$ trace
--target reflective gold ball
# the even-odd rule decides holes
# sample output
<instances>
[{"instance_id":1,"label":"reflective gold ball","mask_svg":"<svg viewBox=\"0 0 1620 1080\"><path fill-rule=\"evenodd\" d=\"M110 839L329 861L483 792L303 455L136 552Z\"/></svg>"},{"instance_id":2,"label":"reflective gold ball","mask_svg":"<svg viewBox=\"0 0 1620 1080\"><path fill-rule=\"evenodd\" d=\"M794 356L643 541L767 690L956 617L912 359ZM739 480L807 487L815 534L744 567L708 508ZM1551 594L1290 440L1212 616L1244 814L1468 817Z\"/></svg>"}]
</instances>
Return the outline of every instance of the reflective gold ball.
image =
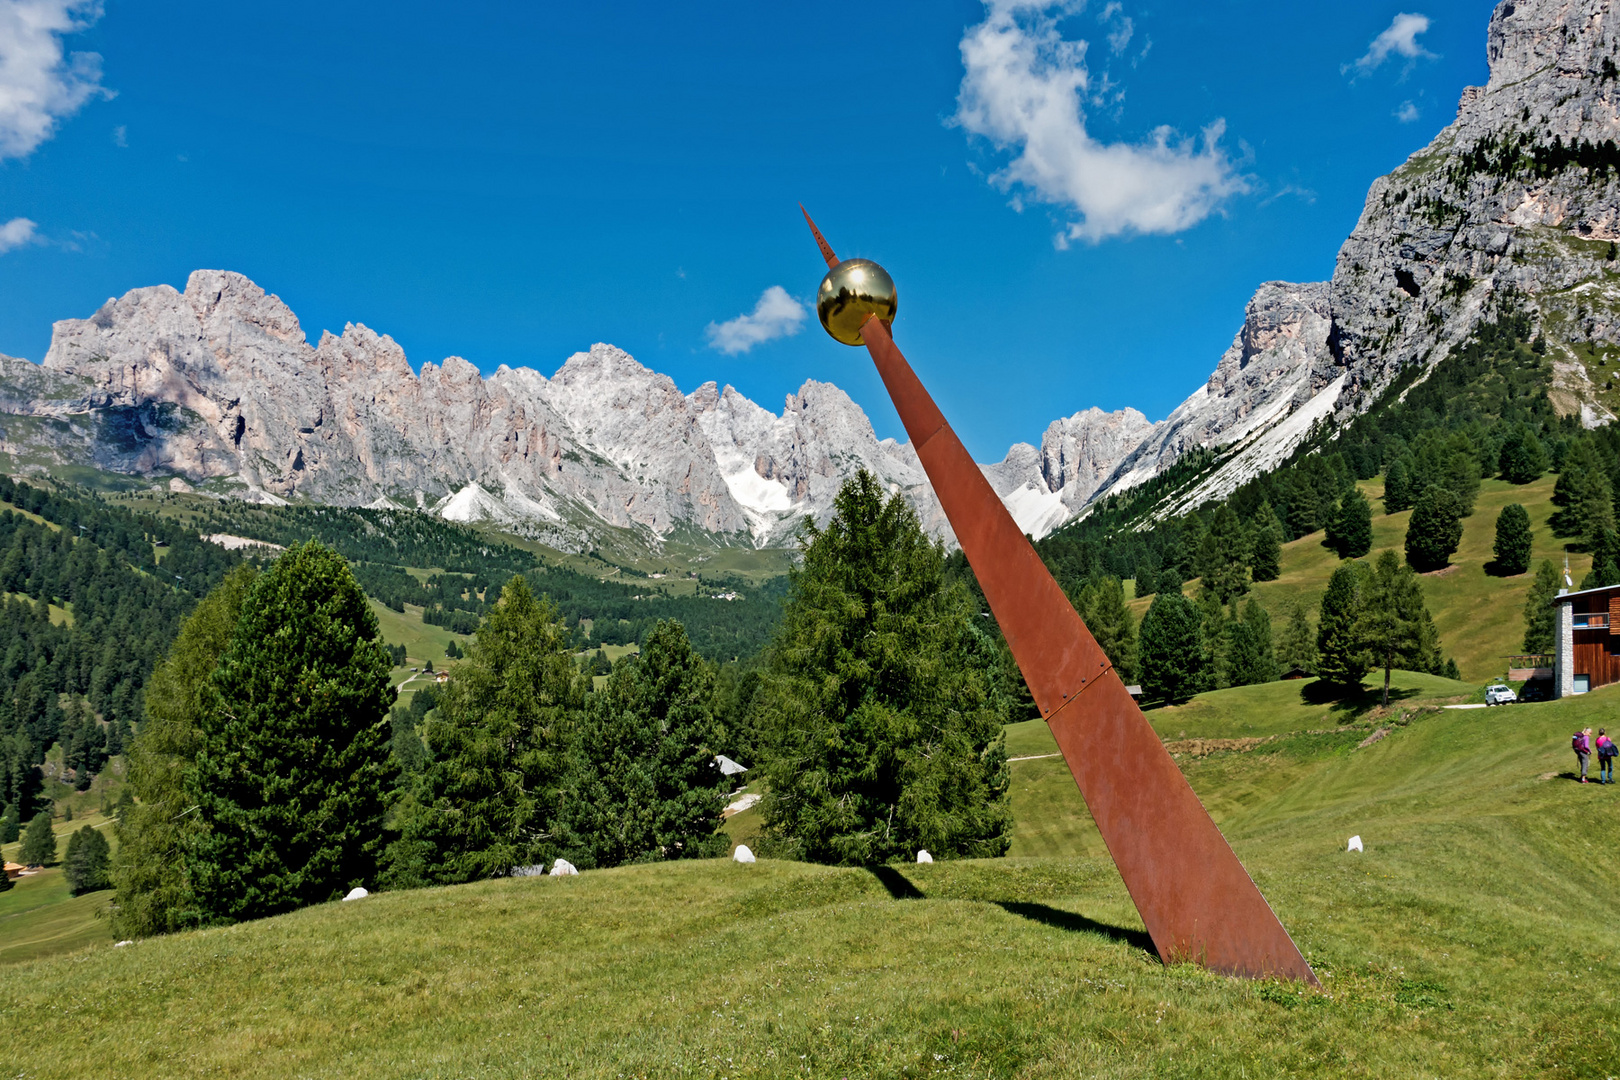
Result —
<instances>
[{"instance_id":1,"label":"reflective gold ball","mask_svg":"<svg viewBox=\"0 0 1620 1080\"><path fill-rule=\"evenodd\" d=\"M829 271L820 284L817 301L817 314L823 326L833 338L847 345L858 346L864 343L859 329L869 317L875 315L886 325L891 325L897 310L897 292L891 277L881 266L869 260L856 258L843 261Z\"/></svg>"}]
</instances>

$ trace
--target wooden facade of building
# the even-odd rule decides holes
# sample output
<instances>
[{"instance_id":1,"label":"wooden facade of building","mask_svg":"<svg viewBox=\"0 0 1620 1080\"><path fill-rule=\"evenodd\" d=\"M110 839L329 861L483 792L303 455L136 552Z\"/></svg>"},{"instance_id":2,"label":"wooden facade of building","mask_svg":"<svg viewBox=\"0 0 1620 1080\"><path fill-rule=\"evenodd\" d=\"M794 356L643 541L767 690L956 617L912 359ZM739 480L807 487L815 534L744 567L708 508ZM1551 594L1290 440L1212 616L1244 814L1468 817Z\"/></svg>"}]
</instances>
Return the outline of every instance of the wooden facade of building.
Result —
<instances>
[{"instance_id":1,"label":"wooden facade of building","mask_svg":"<svg viewBox=\"0 0 1620 1080\"><path fill-rule=\"evenodd\" d=\"M1580 694L1604 685L1620 682L1620 585L1560 595L1554 602L1559 608L1555 669L1556 695Z\"/></svg>"}]
</instances>

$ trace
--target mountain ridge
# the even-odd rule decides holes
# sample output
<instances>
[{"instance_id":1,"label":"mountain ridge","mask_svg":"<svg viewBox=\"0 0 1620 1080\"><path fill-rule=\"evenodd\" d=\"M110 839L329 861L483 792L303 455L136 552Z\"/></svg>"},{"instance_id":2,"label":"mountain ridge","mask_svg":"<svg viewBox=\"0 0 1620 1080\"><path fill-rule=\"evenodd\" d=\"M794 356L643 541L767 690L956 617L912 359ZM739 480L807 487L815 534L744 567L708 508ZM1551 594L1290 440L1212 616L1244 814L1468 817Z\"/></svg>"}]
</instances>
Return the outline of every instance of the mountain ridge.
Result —
<instances>
[{"instance_id":1,"label":"mountain ridge","mask_svg":"<svg viewBox=\"0 0 1620 1080\"><path fill-rule=\"evenodd\" d=\"M841 481L863 467L913 504L931 534L951 542L951 532L910 444L878 439L862 409L835 385L808 380L777 414L714 382L683 395L673 381L606 343L569 357L550 378L531 368L501 367L487 377L459 356L413 369L392 338L355 323L310 345L294 312L241 274L199 269L180 291L166 285L133 289L86 318L57 321L43 365L0 361L0 451L20 460L73 462L133 476L174 477L253 500L306 499L352 505L388 503L494 518L555 546L581 551L601 527L627 529L653 544L687 526L725 543L784 544L805 515L825 521ZM1085 514L1098 500L1152 480L1195 448L1220 451L1218 465L1158 502L1154 515L1176 514L1227 494L1296 453L1313 431L1341 429L1410 366L1430 369L1505 305L1528 308L1550 346L1556 406L1594 426L1620 414L1620 384L1607 360L1620 358L1620 278L1613 255L1620 236L1620 38L1610 31L1610 0L1501 0L1487 26L1488 84L1463 91L1455 120L1390 174L1375 180L1327 283L1264 282L1247 304L1239 330L1207 380L1158 424L1136 411L1086 408L1050 422L1037 445L1016 442L1001 461L979 466L1024 530L1039 537Z\"/></svg>"}]
</instances>

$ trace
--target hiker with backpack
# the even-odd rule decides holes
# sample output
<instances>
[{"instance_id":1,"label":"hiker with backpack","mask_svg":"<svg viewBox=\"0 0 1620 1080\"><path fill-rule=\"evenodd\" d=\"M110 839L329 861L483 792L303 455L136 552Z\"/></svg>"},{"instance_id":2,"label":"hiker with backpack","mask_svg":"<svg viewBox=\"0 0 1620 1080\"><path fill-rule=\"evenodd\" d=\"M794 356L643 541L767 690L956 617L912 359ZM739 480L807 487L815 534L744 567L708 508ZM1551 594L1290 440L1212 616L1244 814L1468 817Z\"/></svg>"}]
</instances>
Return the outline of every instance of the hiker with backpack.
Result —
<instances>
[{"instance_id":1,"label":"hiker with backpack","mask_svg":"<svg viewBox=\"0 0 1620 1080\"><path fill-rule=\"evenodd\" d=\"M1572 748L1576 754L1579 770L1579 783L1588 783L1587 777L1591 746L1590 729L1576 730L1572 737Z\"/></svg>"},{"instance_id":2,"label":"hiker with backpack","mask_svg":"<svg viewBox=\"0 0 1620 1080\"><path fill-rule=\"evenodd\" d=\"M1613 784L1614 759L1620 755L1620 748L1606 735L1606 729L1600 728L1597 735L1596 748L1600 769L1599 784Z\"/></svg>"}]
</instances>

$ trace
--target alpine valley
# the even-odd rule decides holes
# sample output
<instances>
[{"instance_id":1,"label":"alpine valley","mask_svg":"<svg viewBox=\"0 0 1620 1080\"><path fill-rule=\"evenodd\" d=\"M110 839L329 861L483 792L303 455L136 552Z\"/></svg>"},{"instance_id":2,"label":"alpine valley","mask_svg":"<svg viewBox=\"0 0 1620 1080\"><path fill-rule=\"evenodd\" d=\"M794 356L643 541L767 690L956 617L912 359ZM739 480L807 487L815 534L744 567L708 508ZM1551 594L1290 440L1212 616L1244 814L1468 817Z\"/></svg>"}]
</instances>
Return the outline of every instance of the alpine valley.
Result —
<instances>
[{"instance_id":1,"label":"alpine valley","mask_svg":"<svg viewBox=\"0 0 1620 1080\"><path fill-rule=\"evenodd\" d=\"M165 284L134 289L85 318L57 322L43 364L0 357L0 457L16 473L75 469L257 501L414 508L454 521L489 523L569 551L586 550L611 531L654 547L676 534L728 545L784 546L805 514L824 520L841 482L863 467L915 504L927 528L949 541L949 529L911 445L877 438L864 411L836 386L810 380L775 413L712 381L689 393L607 343L569 357L553 375L503 366L487 378L459 356L413 368L392 338L356 323L311 345L294 311L238 273L197 270L181 292ZM1397 378L1415 381L1507 306L1531 314L1548 344L1557 409L1595 427L1620 412L1620 384L1608 362L1620 343L1620 278L1613 255L1620 236L1620 81L1615 64L1620 37L1603 0L1498 4L1488 28L1489 83L1464 90L1455 121L1392 173L1375 181L1330 282L1261 284L1210 379L1158 424L1136 411L1087 408L1051 422L1037 446L1017 443L1000 463L980 466L1025 530L1039 537L1084 514L1100 499L1141 485L1200 447L1208 463L1162 493L1152 512L1162 517L1225 495L1366 411Z\"/></svg>"}]
</instances>

